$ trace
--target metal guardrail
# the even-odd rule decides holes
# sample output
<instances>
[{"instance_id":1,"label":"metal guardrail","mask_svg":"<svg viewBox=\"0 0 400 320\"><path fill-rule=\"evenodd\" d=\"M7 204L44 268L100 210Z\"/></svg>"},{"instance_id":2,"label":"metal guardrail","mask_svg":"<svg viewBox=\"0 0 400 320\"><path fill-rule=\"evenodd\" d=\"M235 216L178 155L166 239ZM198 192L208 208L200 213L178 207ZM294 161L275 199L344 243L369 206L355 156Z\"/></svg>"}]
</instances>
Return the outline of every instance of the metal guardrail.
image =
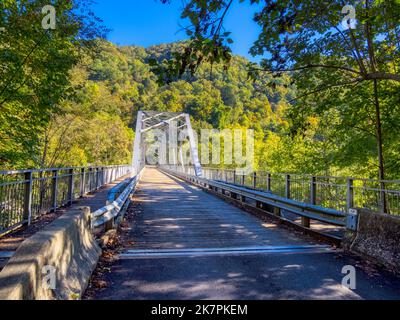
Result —
<instances>
[{"instance_id":1,"label":"metal guardrail","mask_svg":"<svg viewBox=\"0 0 400 320\"><path fill-rule=\"evenodd\" d=\"M55 210L63 206L70 205L75 199L95 190L131 172L132 167L129 165L119 165L117 166L110 166L57 168L26 170L0 171L0 235L24 224L29 224L41 215Z\"/></svg>"},{"instance_id":2,"label":"metal guardrail","mask_svg":"<svg viewBox=\"0 0 400 320\"><path fill-rule=\"evenodd\" d=\"M120 195L111 203L107 205L92 213L92 228L96 228L106 224L114 220L118 216L128 199L130 194L133 192L136 186L139 179L137 175L131 179L128 185Z\"/></svg>"},{"instance_id":3,"label":"metal guardrail","mask_svg":"<svg viewBox=\"0 0 400 320\"><path fill-rule=\"evenodd\" d=\"M247 199L251 199L256 202L256 206L259 207L270 206L276 216L281 216L282 210L289 212L302 217L302 226L309 228L311 219L338 226L346 226L347 221L346 220L347 214L340 211L327 208L290 199L268 192L257 190L252 188L218 180L198 177L190 173L182 172L183 170L178 170L174 167L169 166L165 166L161 168L169 173L188 181L207 187L216 191L222 191L223 194L229 193L232 198L244 201Z\"/></svg>"},{"instance_id":4,"label":"metal guardrail","mask_svg":"<svg viewBox=\"0 0 400 320\"><path fill-rule=\"evenodd\" d=\"M345 177L323 176L318 176L294 174L272 173L259 171L248 175L243 175L237 174L235 170L218 169L210 168L203 168L203 178L221 181L262 191L269 192L282 197L293 200L336 210L342 212L349 212L349 208L362 208L394 215L400 215L400 180L380 180ZM194 170L187 166L184 173L193 174ZM178 167L177 170L182 171L182 167Z\"/></svg>"},{"instance_id":5,"label":"metal guardrail","mask_svg":"<svg viewBox=\"0 0 400 320\"><path fill-rule=\"evenodd\" d=\"M117 185L110 189L107 196L107 201L106 203L107 205L113 203L118 196L122 193L129 184L131 182L132 178L128 178L124 180Z\"/></svg>"}]
</instances>

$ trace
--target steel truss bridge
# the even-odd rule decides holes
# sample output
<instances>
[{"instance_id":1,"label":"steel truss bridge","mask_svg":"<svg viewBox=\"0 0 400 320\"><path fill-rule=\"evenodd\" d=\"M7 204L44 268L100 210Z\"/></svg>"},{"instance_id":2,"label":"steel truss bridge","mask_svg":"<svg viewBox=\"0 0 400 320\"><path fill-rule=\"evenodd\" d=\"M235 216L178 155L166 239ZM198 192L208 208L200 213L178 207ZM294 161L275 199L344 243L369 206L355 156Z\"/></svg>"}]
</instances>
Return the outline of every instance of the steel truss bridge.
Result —
<instances>
[{"instance_id":1,"label":"steel truss bridge","mask_svg":"<svg viewBox=\"0 0 400 320\"><path fill-rule=\"evenodd\" d=\"M141 204L141 212L136 215L130 235L133 245L121 253L115 268L119 271L110 275L117 288L104 290L97 298L156 298L188 299L207 298L254 298L258 299L279 298L299 298L316 298L320 295L329 298L346 298L391 296L396 289L393 283L383 288L363 273L360 277L360 292L354 292L339 288L341 263L350 263L348 258L339 263L330 244L339 245L346 230L357 230L357 213L353 208L366 209L396 216L400 214L400 182L342 177L332 177L258 171L248 174L232 169L202 168L189 114L139 110L137 117L132 163L128 165L10 171L0 172L0 235L4 235L21 226L32 224L46 213L70 206L78 199L88 194L104 194L103 187L118 179L118 184L108 191L107 197L99 197L97 209L92 211L92 228L113 228L121 213L126 211L133 193L138 190L132 200ZM146 156L155 139L149 141L148 134L159 132L158 139L177 142L166 144L166 150L153 150L156 155L165 154L163 160L149 166ZM299 282L291 280L299 268L306 272L321 272L308 282L299 274ZM325 240L326 244L298 235L298 230ZM184 146L189 150L191 161L188 165L183 160ZM282 282L274 282L271 275L281 278ZM262 220L256 218L243 210L249 211ZM282 223L289 228L279 228ZM164 271L155 274L156 269ZM371 285L376 291L370 291Z\"/></svg>"},{"instance_id":2,"label":"steel truss bridge","mask_svg":"<svg viewBox=\"0 0 400 320\"><path fill-rule=\"evenodd\" d=\"M165 155L155 163L160 168L189 181L208 186L208 188L237 197L253 201L255 206L268 207L271 212L279 216L285 216L309 229L312 221L324 223L334 226L345 227L347 223L354 223L347 218L352 208L364 208L379 212L386 208L388 214L400 215L400 181L383 181L342 177L317 176L259 171L249 174L233 169L203 168L200 163L197 145L194 136L189 115L184 113L149 111L139 111L137 115L132 165L67 168L57 168L30 170L6 171L0 172L0 234L19 226L30 222L45 213L70 204L73 200L93 191L128 173L138 181L146 162L146 153L154 142L154 136L149 142L148 135L156 131L160 134L157 139L166 139L155 151L156 156ZM184 145L189 151L191 160L188 165L183 159ZM383 182L386 189L381 188Z\"/></svg>"}]
</instances>

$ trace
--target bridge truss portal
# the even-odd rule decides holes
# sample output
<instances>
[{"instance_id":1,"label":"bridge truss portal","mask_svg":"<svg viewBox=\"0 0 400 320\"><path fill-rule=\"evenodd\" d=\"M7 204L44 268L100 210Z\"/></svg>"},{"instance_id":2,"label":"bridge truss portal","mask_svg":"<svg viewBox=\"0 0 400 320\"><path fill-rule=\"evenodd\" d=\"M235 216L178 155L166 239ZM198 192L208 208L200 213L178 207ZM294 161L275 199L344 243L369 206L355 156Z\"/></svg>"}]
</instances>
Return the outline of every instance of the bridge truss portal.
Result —
<instances>
[{"instance_id":1,"label":"bridge truss portal","mask_svg":"<svg viewBox=\"0 0 400 320\"><path fill-rule=\"evenodd\" d=\"M184 160L184 145L188 143L190 150L190 163L194 168L196 176L201 177L202 171L199 159L197 145L191 124L189 115L185 113L179 113L155 111L138 111L135 134L133 158L132 163L135 174L139 173L146 163L146 158L147 152L151 147L148 137L149 134L157 137L157 153L159 164L164 165L166 164L175 165L179 164L183 166L187 164Z\"/></svg>"}]
</instances>

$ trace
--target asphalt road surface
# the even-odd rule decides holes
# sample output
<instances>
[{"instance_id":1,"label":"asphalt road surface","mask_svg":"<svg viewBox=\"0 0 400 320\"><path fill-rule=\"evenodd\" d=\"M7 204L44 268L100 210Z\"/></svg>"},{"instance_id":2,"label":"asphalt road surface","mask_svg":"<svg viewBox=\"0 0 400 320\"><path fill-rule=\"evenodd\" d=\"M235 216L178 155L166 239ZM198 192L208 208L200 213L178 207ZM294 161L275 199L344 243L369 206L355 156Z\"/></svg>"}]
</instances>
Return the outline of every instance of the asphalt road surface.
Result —
<instances>
[{"instance_id":1,"label":"asphalt road surface","mask_svg":"<svg viewBox=\"0 0 400 320\"><path fill-rule=\"evenodd\" d=\"M153 168L146 168L138 189L136 200L141 204L142 212L135 217L128 239L123 252L111 267L112 272L107 275L108 287L95 292L94 299L252 299L400 299L400 279L390 273L310 238L270 223L261 220L193 186L171 177ZM342 285L342 279L347 275L341 272L345 266L355 267L355 290Z\"/></svg>"}]
</instances>

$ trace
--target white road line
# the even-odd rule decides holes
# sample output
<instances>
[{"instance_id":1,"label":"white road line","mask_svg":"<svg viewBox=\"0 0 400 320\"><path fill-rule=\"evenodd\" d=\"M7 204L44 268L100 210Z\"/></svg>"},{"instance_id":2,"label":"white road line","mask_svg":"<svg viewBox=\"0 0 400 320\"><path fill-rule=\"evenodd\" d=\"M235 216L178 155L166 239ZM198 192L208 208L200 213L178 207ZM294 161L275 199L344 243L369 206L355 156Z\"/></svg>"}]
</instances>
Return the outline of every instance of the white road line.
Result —
<instances>
[{"instance_id":1,"label":"white road line","mask_svg":"<svg viewBox=\"0 0 400 320\"><path fill-rule=\"evenodd\" d=\"M176 249L137 250L127 250L119 255L119 259L135 259L152 258L175 257L190 257L211 256L234 255L274 254L307 253L317 253L330 252L334 250L331 246L325 245L295 245L291 246L268 246L246 247L211 248Z\"/></svg>"}]
</instances>

